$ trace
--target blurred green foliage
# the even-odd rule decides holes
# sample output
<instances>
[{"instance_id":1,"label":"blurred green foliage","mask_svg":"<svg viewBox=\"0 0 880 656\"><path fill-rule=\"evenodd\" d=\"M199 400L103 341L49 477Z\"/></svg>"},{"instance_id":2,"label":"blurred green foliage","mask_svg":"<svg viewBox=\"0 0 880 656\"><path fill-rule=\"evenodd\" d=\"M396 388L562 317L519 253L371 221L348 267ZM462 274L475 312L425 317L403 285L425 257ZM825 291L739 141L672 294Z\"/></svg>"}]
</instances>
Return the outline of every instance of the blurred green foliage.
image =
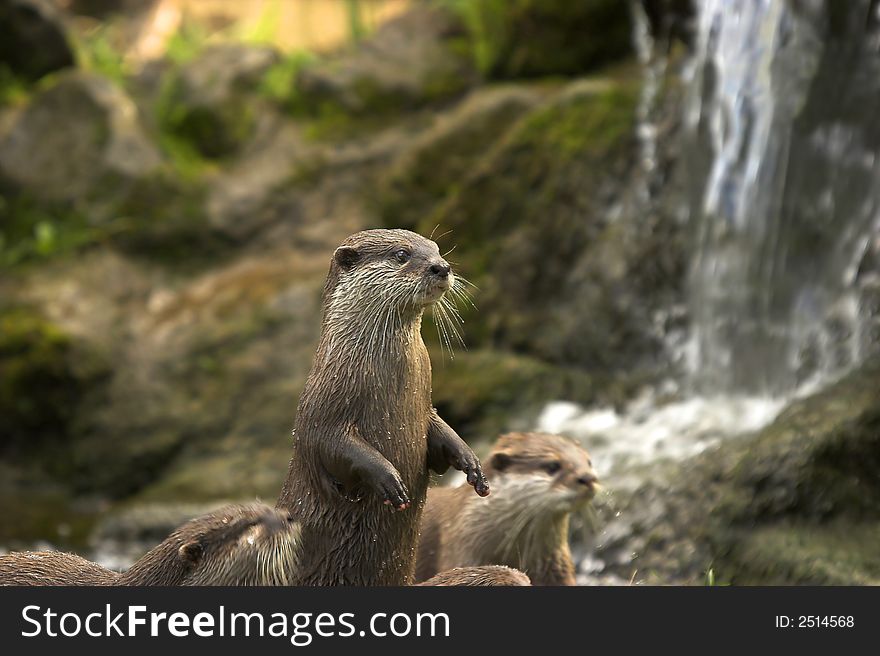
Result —
<instances>
[{"instance_id":1,"label":"blurred green foliage","mask_svg":"<svg viewBox=\"0 0 880 656\"><path fill-rule=\"evenodd\" d=\"M27 195L0 194L0 267L8 267L31 261L43 259L59 254L70 252L101 237L106 230L90 225L85 215L69 207L41 203Z\"/></svg>"}]
</instances>

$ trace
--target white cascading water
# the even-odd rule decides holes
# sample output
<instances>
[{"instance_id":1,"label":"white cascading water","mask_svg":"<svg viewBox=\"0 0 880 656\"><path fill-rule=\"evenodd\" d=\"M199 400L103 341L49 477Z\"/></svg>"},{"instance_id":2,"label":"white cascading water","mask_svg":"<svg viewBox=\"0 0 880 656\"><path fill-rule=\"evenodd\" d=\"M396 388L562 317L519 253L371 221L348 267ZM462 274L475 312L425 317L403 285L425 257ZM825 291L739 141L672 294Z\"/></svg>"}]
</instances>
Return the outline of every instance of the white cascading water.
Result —
<instances>
[{"instance_id":1,"label":"white cascading water","mask_svg":"<svg viewBox=\"0 0 880 656\"><path fill-rule=\"evenodd\" d=\"M667 383L668 389L649 390L620 412L608 407L584 409L566 402L549 404L537 420L535 429L571 435L586 442L601 475L611 481L627 467L661 458L684 459L721 440L754 431L772 421L790 398L816 388L858 363L876 344L877 271L866 272L864 264L880 246L880 131L875 127L880 73L876 7L867 1L844 9L824 0L789 3L776 0L705 0L697 4L695 44L683 77L688 90L684 120L689 188L686 204L695 233L688 290L689 334L669 359L682 361L685 374ZM637 2L634 37L648 87L656 89L656 73L663 70ZM643 158L653 159L652 131L646 111L639 114Z\"/></svg>"}]
</instances>

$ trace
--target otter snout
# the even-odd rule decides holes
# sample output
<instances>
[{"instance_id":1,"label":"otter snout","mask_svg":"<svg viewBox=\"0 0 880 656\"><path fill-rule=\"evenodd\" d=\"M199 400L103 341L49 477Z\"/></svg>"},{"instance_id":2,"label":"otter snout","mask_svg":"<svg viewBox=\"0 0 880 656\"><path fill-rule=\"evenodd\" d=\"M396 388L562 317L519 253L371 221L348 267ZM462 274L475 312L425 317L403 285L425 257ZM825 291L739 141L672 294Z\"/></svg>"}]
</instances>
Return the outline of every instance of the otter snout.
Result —
<instances>
[{"instance_id":1,"label":"otter snout","mask_svg":"<svg viewBox=\"0 0 880 656\"><path fill-rule=\"evenodd\" d=\"M266 534L271 535L290 531L295 521L289 512L282 510L272 510L265 513L261 518L260 524L264 527Z\"/></svg>"},{"instance_id":2,"label":"otter snout","mask_svg":"<svg viewBox=\"0 0 880 656\"><path fill-rule=\"evenodd\" d=\"M584 489L585 493L591 496L595 494L599 487L597 476L591 470L580 474L576 479L576 483Z\"/></svg>"},{"instance_id":3,"label":"otter snout","mask_svg":"<svg viewBox=\"0 0 880 656\"><path fill-rule=\"evenodd\" d=\"M442 262L432 264L429 269L431 273L438 277L443 279L448 278L450 273L451 269L450 265L444 261L440 261Z\"/></svg>"}]
</instances>

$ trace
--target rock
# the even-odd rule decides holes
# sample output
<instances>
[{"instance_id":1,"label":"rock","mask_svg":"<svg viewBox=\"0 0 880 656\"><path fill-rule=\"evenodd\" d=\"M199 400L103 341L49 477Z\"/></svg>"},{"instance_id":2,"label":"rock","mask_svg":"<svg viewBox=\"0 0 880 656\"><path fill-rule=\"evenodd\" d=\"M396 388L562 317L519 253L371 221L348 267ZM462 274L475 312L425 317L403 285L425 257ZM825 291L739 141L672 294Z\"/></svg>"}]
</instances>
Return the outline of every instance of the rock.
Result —
<instances>
[{"instance_id":1,"label":"rock","mask_svg":"<svg viewBox=\"0 0 880 656\"><path fill-rule=\"evenodd\" d=\"M500 86L475 90L447 114L441 115L430 128L425 130L395 161L382 182L379 201L384 224L411 229L419 229L422 218L468 176L477 160L496 142L501 139L513 122L538 102L542 95L539 89Z\"/></svg>"},{"instance_id":2,"label":"rock","mask_svg":"<svg viewBox=\"0 0 880 656\"><path fill-rule=\"evenodd\" d=\"M124 92L108 80L90 73L72 72L61 75L52 86L40 92L24 107L0 142L0 179L38 199L50 201L78 202L106 207L124 196L134 184L155 174L161 165L161 156L142 131L136 106Z\"/></svg>"},{"instance_id":3,"label":"rock","mask_svg":"<svg viewBox=\"0 0 880 656\"><path fill-rule=\"evenodd\" d=\"M453 45L464 37L463 29L453 16L439 7L416 6L404 14L385 23L370 37L342 55L305 66L300 72L296 83L301 102L312 112L342 112L354 114L374 114L402 112L460 95L476 81L476 73L470 60Z\"/></svg>"},{"instance_id":4,"label":"rock","mask_svg":"<svg viewBox=\"0 0 880 656\"><path fill-rule=\"evenodd\" d=\"M554 366L535 358L486 349L456 352L453 360L438 348L432 348L433 374L433 400L442 415L468 442L491 441L500 433L511 430L527 430L532 419L550 399L577 399L581 403L590 403L596 399L596 380L579 369ZM426 336L431 327L425 326Z\"/></svg>"},{"instance_id":5,"label":"rock","mask_svg":"<svg viewBox=\"0 0 880 656\"><path fill-rule=\"evenodd\" d=\"M659 201L647 207L641 199L655 176L667 194L678 188L668 179L678 156L667 152L649 177L639 165L639 143L635 136L638 81L625 75L572 82L550 99L521 117L496 145L470 162L466 176L455 184L433 211L425 211L417 229L427 235L437 226L440 233L452 230L445 243L458 245L454 255L459 271L476 283L479 313L463 308L470 346L488 345L530 355L555 364L581 366L603 377L619 372L638 378L669 370L662 336L655 333L655 315L678 300L686 269L681 218ZM432 166L442 172L443 155L438 153ZM397 214L388 212L385 225L397 223ZM671 137L657 143L675 143Z\"/></svg>"},{"instance_id":6,"label":"rock","mask_svg":"<svg viewBox=\"0 0 880 656\"><path fill-rule=\"evenodd\" d=\"M80 404L90 389L107 372L107 364L91 349L87 348L59 326L46 319L33 309L19 306L3 308L0 312L0 415L3 419L3 443L0 447L7 457L21 456L46 447L48 442L56 447L75 437L74 421Z\"/></svg>"},{"instance_id":7,"label":"rock","mask_svg":"<svg viewBox=\"0 0 880 656\"><path fill-rule=\"evenodd\" d=\"M793 403L770 425L750 436L732 438L694 458L680 463L659 464L633 473L635 481L644 476L646 482L631 490L623 477L604 508L605 527L596 540L596 557L605 563L607 571L628 578L636 569L651 581L702 583L710 567L718 581L740 584L876 584L880 575L880 557L875 549L880 520L880 408L876 390L880 388L880 360L875 358L830 387Z\"/></svg>"},{"instance_id":8,"label":"rock","mask_svg":"<svg viewBox=\"0 0 880 656\"><path fill-rule=\"evenodd\" d=\"M259 110L258 98L253 94L269 69L281 60L279 53L272 48L251 46L240 44L222 44L207 48L194 59L180 67L165 103L163 122L170 129L193 144L203 156L211 158L227 156L237 151L253 135Z\"/></svg>"},{"instance_id":9,"label":"rock","mask_svg":"<svg viewBox=\"0 0 880 656\"><path fill-rule=\"evenodd\" d=\"M515 78L557 75L582 75L606 63L627 57L632 51L632 34L629 3L616 0L519 0L514 3L500 3L495 0L474 0L460 5L463 18L471 33L471 47L482 71L492 78Z\"/></svg>"},{"instance_id":10,"label":"rock","mask_svg":"<svg viewBox=\"0 0 880 656\"><path fill-rule=\"evenodd\" d=\"M59 12L50 0L1 0L0 5L0 66L5 65L16 75L31 80L36 80L49 73L74 66L74 54Z\"/></svg>"}]
</instances>

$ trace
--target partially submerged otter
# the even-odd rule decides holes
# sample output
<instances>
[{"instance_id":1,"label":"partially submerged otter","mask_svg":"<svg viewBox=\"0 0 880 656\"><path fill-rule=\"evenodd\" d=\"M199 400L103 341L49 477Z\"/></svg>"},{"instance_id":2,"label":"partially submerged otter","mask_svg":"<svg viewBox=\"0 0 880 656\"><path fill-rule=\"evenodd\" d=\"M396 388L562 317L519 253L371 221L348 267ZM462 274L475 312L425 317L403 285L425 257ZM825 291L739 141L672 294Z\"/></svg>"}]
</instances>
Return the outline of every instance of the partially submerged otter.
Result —
<instances>
[{"instance_id":1,"label":"partially submerged otter","mask_svg":"<svg viewBox=\"0 0 880 656\"><path fill-rule=\"evenodd\" d=\"M485 501L473 503L464 486L453 488L438 487L430 490L422 525L418 556L416 580L422 581L448 568L491 564L508 565L524 571L535 585L575 585L575 574L568 543L569 518L571 513L585 507L595 495L597 479L588 453L578 443L562 436L538 433L512 433L500 437L488 458L485 469L493 481L493 495Z\"/></svg>"},{"instance_id":2,"label":"partially submerged otter","mask_svg":"<svg viewBox=\"0 0 880 656\"><path fill-rule=\"evenodd\" d=\"M299 542L299 526L292 522L288 513L260 504L228 506L185 523L123 573L113 571L72 554L56 552L18 552L0 556L0 585L109 585L113 586L286 585L296 568Z\"/></svg>"},{"instance_id":3,"label":"partially submerged otter","mask_svg":"<svg viewBox=\"0 0 880 656\"><path fill-rule=\"evenodd\" d=\"M351 235L334 253L323 295L322 328L314 363L299 403L289 471L277 504L303 523L302 561L296 585L404 585L412 582L419 523L428 485L429 469L441 473L451 466L466 472L468 481L482 497L490 493L478 459L460 437L438 416L431 403L431 363L420 333L422 314L458 282L434 242L406 230L370 230Z\"/></svg>"},{"instance_id":4,"label":"partially submerged otter","mask_svg":"<svg viewBox=\"0 0 880 656\"><path fill-rule=\"evenodd\" d=\"M423 582L415 585L422 586L462 586L475 587L498 586L531 586L532 584L528 576L521 571L505 566L479 566L454 568L440 573Z\"/></svg>"}]
</instances>

